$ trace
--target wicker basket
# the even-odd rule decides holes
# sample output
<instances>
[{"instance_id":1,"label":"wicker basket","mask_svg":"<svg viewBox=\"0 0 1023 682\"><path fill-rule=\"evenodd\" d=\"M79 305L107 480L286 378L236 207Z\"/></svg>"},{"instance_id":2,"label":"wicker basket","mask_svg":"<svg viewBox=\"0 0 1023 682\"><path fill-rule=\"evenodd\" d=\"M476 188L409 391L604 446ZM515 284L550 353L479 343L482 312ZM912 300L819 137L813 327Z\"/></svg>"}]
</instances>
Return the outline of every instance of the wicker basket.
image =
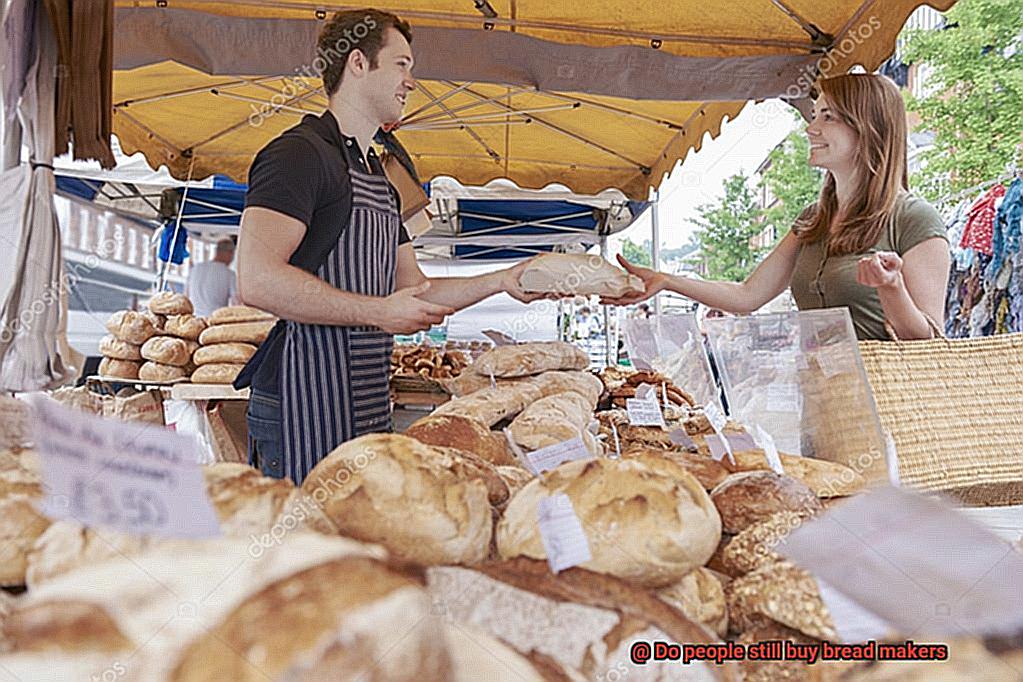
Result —
<instances>
[{"instance_id":1,"label":"wicker basket","mask_svg":"<svg viewBox=\"0 0 1023 682\"><path fill-rule=\"evenodd\" d=\"M951 340L943 338L919 341L860 341L860 353L871 385L882 426L894 437L902 485L950 493L968 504L979 506L1023 504L1023 333L974 339Z\"/></svg>"}]
</instances>

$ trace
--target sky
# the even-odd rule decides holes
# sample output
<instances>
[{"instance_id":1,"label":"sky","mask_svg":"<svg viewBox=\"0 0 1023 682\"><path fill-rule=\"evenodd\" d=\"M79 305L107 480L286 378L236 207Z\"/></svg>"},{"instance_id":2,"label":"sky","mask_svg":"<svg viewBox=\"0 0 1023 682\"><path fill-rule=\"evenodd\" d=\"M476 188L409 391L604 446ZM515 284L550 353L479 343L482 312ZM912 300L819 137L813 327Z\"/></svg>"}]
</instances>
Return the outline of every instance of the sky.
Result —
<instances>
[{"instance_id":1,"label":"sky","mask_svg":"<svg viewBox=\"0 0 1023 682\"><path fill-rule=\"evenodd\" d=\"M793 109L779 100L768 100L758 104L748 104L736 118L723 124L720 135L712 140L705 140L700 152L691 152L681 165L677 165L660 187L659 222L662 248L675 248L687 243L695 228L694 221L698 215L698 206L714 201L722 196L724 180L740 171L750 176L773 149L789 132L797 127L792 115ZM613 251L621 238L628 238L637 244L651 238L651 219L649 209L632 225L611 242Z\"/></svg>"}]
</instances>

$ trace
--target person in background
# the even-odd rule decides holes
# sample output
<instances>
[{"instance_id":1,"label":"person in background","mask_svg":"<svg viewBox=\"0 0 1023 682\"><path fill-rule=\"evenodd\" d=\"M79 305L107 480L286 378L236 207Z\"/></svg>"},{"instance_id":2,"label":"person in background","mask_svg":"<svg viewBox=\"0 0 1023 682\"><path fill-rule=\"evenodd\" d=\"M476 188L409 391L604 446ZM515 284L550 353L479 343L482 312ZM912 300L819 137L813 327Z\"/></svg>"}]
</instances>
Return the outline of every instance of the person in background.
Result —
<instances>
[{"instance_id":1,"label":"person in background","mask_svg":"<svg viewBox=\"0 0 1023 682\"><path fill-rule=\"evenodd\" d=\"M621 305L632 304L664 290L677 292L708 306L732 313L752 313L790 287L799 310L847 306L858 339L887 340L886 320L901 339L923 339L932 337L931 321L943 328L944 305L950 262L949 249L943 221L933 206L908 191L906 112L900 91L887 77L870 74L847 74L822 80L807 132L810 143L809 164L825 169L826 176L817 201L803 211L789 232L744 282L711 282L670 275L633 265L619 256L623 267L643 279L646 291L602 302Z\"/></svg>"},{"instance_id":2,"label":"person in background","mask_svg":"<svg viewBox=\"0 0 1023 682\"><path fill-rule=\"evenodd\" d=\"M214 259L191 266L184 293L192 302L195 316L207 317L216 309L237 303L236 284L235 274L230 266L234 258L235 250L235 242L230 238L223 238L216 243Z\"/></svg>"}]
</instances>

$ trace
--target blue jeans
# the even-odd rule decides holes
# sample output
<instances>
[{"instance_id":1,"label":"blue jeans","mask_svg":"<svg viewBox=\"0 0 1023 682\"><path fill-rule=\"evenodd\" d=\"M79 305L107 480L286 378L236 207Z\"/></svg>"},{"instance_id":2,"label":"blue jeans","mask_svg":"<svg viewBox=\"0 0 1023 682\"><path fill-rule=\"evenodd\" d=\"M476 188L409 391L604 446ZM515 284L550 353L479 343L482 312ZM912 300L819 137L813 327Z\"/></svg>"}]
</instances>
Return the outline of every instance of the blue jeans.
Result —
<instances>
[{"instance_id":1,"label":"blue jeans","mask_svg":"<svg viewBox=\"0 0 1023 682\"><path fill-rule=\"evenodd\" d=\"M250 396L247 414L249 464L261 471L264 475L275 478L284 478L284 454L282 420L280 400L277 396L259 392L253 389Z\"/></svg>"}]
</instances>

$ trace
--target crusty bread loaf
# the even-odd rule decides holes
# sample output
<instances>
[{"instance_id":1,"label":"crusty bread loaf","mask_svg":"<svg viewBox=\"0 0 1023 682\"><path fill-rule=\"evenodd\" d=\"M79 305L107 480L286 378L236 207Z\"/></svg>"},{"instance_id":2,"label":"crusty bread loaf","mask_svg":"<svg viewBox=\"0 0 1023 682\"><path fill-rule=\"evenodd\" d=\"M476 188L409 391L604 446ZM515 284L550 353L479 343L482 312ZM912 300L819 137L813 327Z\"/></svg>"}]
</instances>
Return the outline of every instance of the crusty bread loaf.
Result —
<instances>
[{"instance_id":1,"label":"crusty bread loaf","mask_svg":"<svg viewBox=\"0 0 1023 682\"><path fill-rule=\"evenodd\" d=\"M169 365L148 361L139 368L138 374L138 378L143 381L152 382L162 382L175 381L184 378L188 376L184 367Z\"/></svg>"},{"instance_id":2,"label":"crusty bread loaf","mask_svg":"<svg viewBox=\"0 0 1023 682\"><path fill-rule=\"evenodd\" d=\"M495 467L498 474L505 482L509 490L510 497L512 497L534 478L534 474L521 466L515 465L513 466L499 466Z\"/></svg>"},{"instance_id":3,"label":"crusty bread loaf","mask_svg":"<svg viewBox=\"0 0 1023 682\"><path fill-rule=\"evenodd\" d=\"M807 516L793 511L785 510L776 513L761 521L751 525L736 535L722 552L721 559L724 568L729 575L741 575L755 570L769 563L784 559L773 550L806 520Z\"/></svg>"},{"instance_id":4,"label":"crusty bread loaf","mask_svg":"<svg viewBox=\"0 0 1023 682\"><path fill-rule=\"evenodd\" d=\"M785 474L802 481L821 498L848 496L861 491L866 487L866 481L859 473L840 463L810 457L796 456L779 453ZM734 453L736 465L732 465L726 460L722 461L723 465L735 472L770 469L763 451L758 449Z\"/></svg>"},{"instance_id":5,"label":"crusty bread loaf","mask_svg":"<svg viewBox=\"0 0 1023 682\"><path fill-rule=\"evenodd\" d=\"M458 415L431 414L416 421L405 430L405 435L430 445L456 448L472 453L494 465L514 465L518 464L508 445L506 437L502 434L493 432L482 422Z\"/></svg>"},{"instance_id":6,"label":"crusty bread loaf","mask_svg":"<svg viewBox=\"0 0 1023 682\"><path fill-rule=\"evenodd\" d=\"M520 682L547 682L552 679L567 682L583 682L586 678L579 672L559 666L557 671L562 676L555 678L548 677L549 673L521 653L479 628L459 623L445 625L443 634L452 658L453 673L452 682L478 682L482 680L504 680Z\"/></svg>"},{"instance_id":7,"label":"crusty bread loaf","mask_svg":"<svg viewBox=\"0 0 1023 682\"><path fill-rule=\"evenodd\" d=\"M157 330L152 321L141 313L129 310L114 312L108 319L106 323L107 330L118 339L133 344L140 345L156 334Z\"/></svg>"},{"instance_id":8,"label":"crusty bread loaf","mask_svg":"<svg viewBox=\"0 0 1023 682\"><path fill-rule=\"evenodd\" d=\"M210 325L217 325L233 323L256 321L271 320L275 319L274 315L265 311L255 308L247 306L228 306L217 309L210 315L209 319Z\"/></svg>"},{"instance_id":9,"label":"crusty bread loaf","mask_svg":"<svg viewBox=\"0 0 1023 682\"><path fill-rule=\"evenodd\" d=\"M193 306L190 300L182 294L169 291L163 291L154 295L149 301L147 305L149 311L157 314L169 316L174 315L192 314L194 310Z\"/></svg>"},{"instance_id":10,"label":"crusty bread loaf","mask_svg":"<svg viewBox=\"0 0 1023 682\"><path fill-rule=\"evenodd\" d=\"M435 410L434 415L455 415L477 420L485 424L489 427L503 420L514 416L523 410L528 405L542 397L540 390L533 382L520 382L511 386L487 387L461 398L452 399Z\"/></svg>"},{"instance_id":11,"label":"crusty bread loaf","mask_svg":"<svg viewBox=\"0 0 1023 682\"><path fill-rule=\"evenodd\" d=\"M531 379L539 388L544 397L565 392L575 392L585 397L590 404L591 410L595 408L604 390L603 384L599 378L587 371L548 371L535 376Z\"/></svg>"},{"instance_id":12,"label":"crusty bread loaf","mask_svg":"<svg viewBox=\"0 0 1023 682\"><path fill-rule=\"evenodd\" d=\"M199 338L200 343L205 346L220 343L229 343L233 342L254 344L258 345L264 341L275 323L274 319L261 321L225 324L220 324L209 327L203 331Z\"/></svg>"},{"instance_id":13,"label":"crusty bread loaf","mask_svg":"<svg viewBox=\"0 0 1023 682\"><path fill-rule=\"evenodd\" d=\"M28 445L31 440L34 428L30 406L23 400L0 393L0 451L9 448L20 448Z\"/></svg>"},{"instance_id":14,"label":"crusty bread loaf","mask_svg":"<svg viewBox=\"0 0 1023 682\"><path fill-rule=\"evenodd\" d=\"M120 360L105 357L99 362L98 371L99 376L106 377L134 380L139 378L139 373L142 363L136 361Z\"/></svg>"},{"instance_id":15,"label":"crusty bread loaf","mask_svg":"<svg viewBox=\"0 0 1023 682\"><path fill-rule=\"evenodd\" d=\"M191 382L199 384L232 384L244 367L244 364L236 363L215 363L213 364L205 364L195 369L191 375Z\"/></svg>"},{"instance_id":16,"label":"crusty bread loaf","mask_svg":"<svg viewBox=\"0 0 1023 682\"><path fill-rule=\"evenodd\" d=\"M821 600L817 583L810 574L786 561L781 561L768 564L731 582L725 590L729 616L729 629L737 633L768 625L773 621L794 629L814 638L831 641L837 641L837 634L829 612Z\"/></svg>"},{"instance_id":17,"label":"crusty bread loaf","mask_svg":"<svg viewBox=\"0 0 1023 682\"><path fill-rule=\"evenodd\" d=\"M743 682L774 682L781 680L796 682L828 682L839 679L840 671L836 668L850 666L851 662L824 661L818 660L812 666L803 661L795 660L746 660L740 662ZM807 636L802 633L773 622L743 632L736 641L747 646L762 642L781 641L785 640L805 645L819 645L821 641Z\"/></svg>"},{"instance_id":18,"label":"crusty bread loaf","mask_svg":"<svg viewBox=\"0 0 1023 682\"><path fill-rule=\"evenodd\" d=\"M27 464L20 454L5 452L0 454L0 586L24 585L29 550L36 539L50 525L50 521L35 510L35 505L43 495L42 484L37 471Z\"/></svg>"},{"instance_id":19,"label":"crusty bread loaf","mask_svg":"<svg viewBox=\"0 0 1023 682\"><path fill-rule=\"evenodd\" d=\"M546 558L537 523L537 510L541 499L559 493L567 495L587 537L592 558L582 567L616 576L647 587L664 587L678 582L690 571L704 564L717 547L721 534L720 518L705 490L684 468L664 458L639 456L628 460L595 459L565 463L530 482L512 498L497 529L497 544L500 555L505 558L524 556L539 559Z\"/></svg>"},{"instance_id":20,"label":"crusty bread loaf","mask_svg":"<svg viewBox=\"0 0 1023 682\"><path fill-rule=\"evenodd\" d=\"M302 483L302 492L315 500L343 534L365 541L381 543L397 556L423 564L456 563L476 563L486 558L492 533L491 512L486 485L478 480L466 480L453 471L457 464L455 455L405 436L388 434L369 434L344 443L319 462Z\"/></svg>"},{"instance_id":21,"label":"crusty bread loaf","mask_svg":"<svg viewBox=\"0 0 1023 682\"><path fill-rule=\"evenodd\" d=\"M123 341L111 334L108 334L101 339L99 343L99 351L102 356L115 359L138 361L142 359L140 352L140 346Z\"/></svg>"},{"instance_id":22,"label":"crusty bread loaf","mask_svg":"<svg viewBox=\"0 0 1023 682\"><path fill-rule=\"evenodd\" d=\"M558 341L499 346L487 351L478 357L471 366L472 370L481 376L510 377L528 376L554 370L582 370L588 367L589 359L584 351L570 343Z\"/></svg>"},{"instance_id":23,"label":"crusty bread loaf","mask_svg":"<svg viewBox=\"0 0 1023 682\"><path fill-rule=\"evenodd\" d=\"M728 630L728 618L724 590L720 580L708 569L701 567L693 570L678 582L657 592L657 597L678 609L691 619L703 625L723 638Z\"/></svg>"},{"instance_id":24,"label":"crusty bread loaf","mask_svg":"<svg viewBox=\"0 0 1023 682\"><path fill-rule=\"evenodd\" d=\"M590 453L595 456L602 454L602 449L587 428L592 418L592 407L585 397L575 392L566 392L545 397L529 405L512 422L509 429L516 444L525 450L532 451L557 444L575 438L580 438Z\"/></svg>"},{"instance_id":25,"label":"crusty bread loaf","mask_svg":"<svg viewBox=\"0 0 1023 682\"><path fill-rule=\"evenodd\" d=\"M244 343L221 343L201 347L193 353L193 362L198 366L210 364L245 364L255 353L257 349L255 345Z\"/></svg>"},{"instance_id":26,"label":"crusty bread loaf","mask_svg":"<svg viewBox=\"0 0 1023 682\"><path fill-rule=\"evenodd\" d=\"M166 334L193 341L197 341L201 334L208 326L205 319L189 314L182 314L180 315L171 315L167 317L163 329Z\"/></svg>"},{"instance_id":27,"label":"crusty bread loaf","mask_svg":"<svg viewBox=\"0 0 1023 682\"><path fill-rule=\"evenodd\" d=\"M188 364L191 358L188 344L185 340L169 336L155 336L146 342L141 348L141 356L147 360L165 365L171 365L177 367L183 367Z\"/></svg>"},{"instance_id":28,"label":"crusty bread loaf","mask_svg":"<svg viewBox=\"0 0 1023 682\"><path fill-rule=\"evenodd\" d=\"M665 450L642 447L632 447L627 449L623 448L622 457L627 458L642 456L662 457L670 460L683 467L697 479L706 490L711 490L729 476L729 472L718 462L705 455L677 449L673 450ZM609 442L608 447L613 450L613 442Z\"/></svg>"},{"instance_id":29,"label":"crusty bread loaf","mask_svg":"<svg viewBox=\"0 0 1023 682\"><path fill-rule=\"evenodd\" d=\"M551 253L538 256L530 261L520 275L519 284L524 291L554 293L566 296L577 295L596 295L610 297L619 297L625 294L645 291L641 279L614 266L599 255Z\"/></svg>"},{"instance_id":30,"label":"crusty bread loaf","mask_svg":"<svg viewBox=\"0 0 1023 682\"><path fill-rule=\"evenodd\" d=\"M811 516L823 510L820 500L805 484L789 476L779 475L772 471L750 471L731 475L711 491L711 497L721 516L723 531L730 533L738 533L778 512L787 510Z\"/></svg>"}]
</instances>

